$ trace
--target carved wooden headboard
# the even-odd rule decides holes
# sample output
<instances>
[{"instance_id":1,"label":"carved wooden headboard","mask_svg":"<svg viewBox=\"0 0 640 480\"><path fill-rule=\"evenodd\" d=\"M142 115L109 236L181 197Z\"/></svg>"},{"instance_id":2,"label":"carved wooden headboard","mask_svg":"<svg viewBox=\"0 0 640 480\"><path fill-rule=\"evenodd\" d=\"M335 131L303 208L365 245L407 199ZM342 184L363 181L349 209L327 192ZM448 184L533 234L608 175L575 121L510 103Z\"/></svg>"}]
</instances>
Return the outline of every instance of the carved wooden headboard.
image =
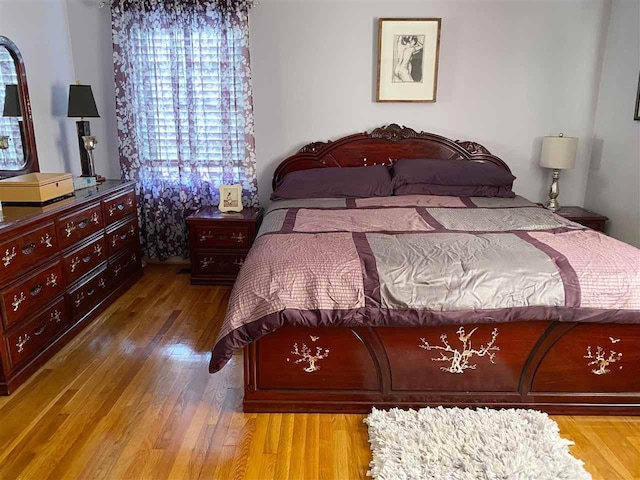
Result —
<instances>
[{"instance_id":1,"label":"carved wooden headboard","mask_svg":"<svg viewBox=\"0 0 640 480\"><path fill-rule=\"evenodd\" d=\"M417 132L413 129L395 124L377 128L369 133L365 132L346 136L334 141L314 142L303 147L295 154L282 161L274 172L273 187L288 173L301 170L330 167L357 167L375 165L392 165L394 161L400 158L420 158L462 160L492 163L510 171L506 163L492 154L480 144L469 141L454 141L438 135L422 132Z\"/></svg>"}]
</instances>

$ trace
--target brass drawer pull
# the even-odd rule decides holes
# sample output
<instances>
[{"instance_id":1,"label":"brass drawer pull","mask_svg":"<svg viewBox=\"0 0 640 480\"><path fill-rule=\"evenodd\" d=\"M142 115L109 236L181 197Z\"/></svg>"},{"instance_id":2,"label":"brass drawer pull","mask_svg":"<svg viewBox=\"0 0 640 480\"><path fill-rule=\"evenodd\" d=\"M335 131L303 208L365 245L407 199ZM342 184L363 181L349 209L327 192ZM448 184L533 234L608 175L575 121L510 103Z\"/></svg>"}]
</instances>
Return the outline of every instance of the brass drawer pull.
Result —
<instances>
[{"instance_id":1,"label":"brass drawer pull","mask_svg":"<svg viewBox=\"0 0 640 480\"><path fill-rule=\"evenodd\" d=\"M23 349L26 344L30 339L30 338L27 333L26 335L25 333L24 340L22 336L19 336L18 341L16 344L17 349L18 347L17 353L22 353Z\"/></svg>"},{"instance_id":2,"label":"brass drawer pull","mask_svg":"<svg viewBox=\"0 0 640 480\"><path fill-rule=\"evenodd\" d=\"M26 297L24 293L25 292L21 292L19 298L18 295L14 295L14 298L12 303L13 309L14 312L18 310L21 303L26 300Z\"/></svg>"},{"instance_id":3,"label":"brass drawer pull","mask_svg":"<svg viewBox=\"0 0 640 480\"><path fill-rule=\"evenodd\" d=\"M28 245L24 247L23 246L22 253L25 255L30 255L34 251L36 246L33 242Z\"/></svg>"},{"instance_id":4,"label":"brass drawer pull","mask_svg":"<svg viewBox=\"0 0 640 480\"><path fill-rule=\"evenodd\" d=\"M17 257L16 248L12 246L11 252L7 247L5 255L2 259L3 259L4 266L7 267L9 266L13 258Z\"/></svg>"},{"instance_id":5,"label":"brass drawer pull","mask_svg":"<svg viewBox=\"0 0 640 480\"><path fill-rule=\"evenodd\" d=\"M51 248L53 246L52 243L52 238L48 233L43 236L42 236L40 240L41 244L45 245L47 248Z\"/></svg>"},{"instance_id":6,"label":"brass drawer pull","mask_svg":"<svg viewBox=\"0 0 640 480\"><path fill-rule=\"evenodd\" d=\"M39 284L30 290L30 295L33 296L37 296L42 290L42 284Z\"/></svg>"},{"instance_id":7,"label":"brass drawer pull","mask_svg":"<svg viewBox=\"0 0 640 480\"><path fill-rule=\"evenodd\" d=\"M37 336L39 336L43 334L46 329L47 325L46 323L43 323L40 328L36 331L33 333Z\"/></svg>"}]
</instances>

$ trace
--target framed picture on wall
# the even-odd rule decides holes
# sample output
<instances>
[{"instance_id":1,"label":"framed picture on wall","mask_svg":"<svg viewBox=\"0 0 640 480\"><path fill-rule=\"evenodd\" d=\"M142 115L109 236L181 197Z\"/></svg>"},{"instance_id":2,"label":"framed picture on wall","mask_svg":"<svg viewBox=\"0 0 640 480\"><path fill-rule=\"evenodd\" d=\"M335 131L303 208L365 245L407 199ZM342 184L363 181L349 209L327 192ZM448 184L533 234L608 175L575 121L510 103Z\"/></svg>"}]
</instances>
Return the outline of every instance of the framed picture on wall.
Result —
<instances>
[{"instance_id":1,"label":"framed picture on wall","mask_svg":"<svg viewBox=\"0 0 640 480\"><path fill-rule=\"evenodd\" d=\"M640 75L639 78L638 87L634 115L634 120L639 121L640 121Z\"/></svg>"},{"instance_id":2,"label":"framed picture on wall","mask_svg":"<svg viewBox=\"0 0 640 480\"><path fill-rule=\"evenodd\" d=\"M376 101L381 102L435 102L436 98L441 19L435 18L412 19L408 18L380 18L378 28L378 72Z\"/></svg>"},{"instance_id":3,"label":"framed picture on wall","mask_svg":"<svg viewBox=\"0 0 640 480\"><path fill-rule=\"evenodd\" d=\"M219 188L220 197L219 210L222 212L239 212L243 210L242 199L242 188L240 184L236 184L234 185L221 185Z\"/></svg>"}]
</instances>

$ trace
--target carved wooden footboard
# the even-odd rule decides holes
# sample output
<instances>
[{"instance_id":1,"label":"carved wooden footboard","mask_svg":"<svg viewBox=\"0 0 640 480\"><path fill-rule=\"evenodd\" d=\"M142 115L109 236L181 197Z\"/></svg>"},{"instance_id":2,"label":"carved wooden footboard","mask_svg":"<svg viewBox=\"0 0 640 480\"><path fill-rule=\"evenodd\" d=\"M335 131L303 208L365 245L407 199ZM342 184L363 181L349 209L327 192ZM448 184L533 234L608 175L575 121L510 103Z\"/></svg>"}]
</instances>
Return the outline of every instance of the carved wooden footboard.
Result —
<instances>
[{"instance_id":1,"label":"carved wooden footboard","mask_svg":"<svg viewBox=\"0 0 640 480\"><path fill-rule=\"evenodd\" d=\"M563 323L539 321L464 326L329 328L284 327L245 348L245 389L244 410L248 412L367 412L373 407L470 406L513 407L534 408L552 413L575 414L640 414L640 325Z\"/></svg>"}]
</instances>

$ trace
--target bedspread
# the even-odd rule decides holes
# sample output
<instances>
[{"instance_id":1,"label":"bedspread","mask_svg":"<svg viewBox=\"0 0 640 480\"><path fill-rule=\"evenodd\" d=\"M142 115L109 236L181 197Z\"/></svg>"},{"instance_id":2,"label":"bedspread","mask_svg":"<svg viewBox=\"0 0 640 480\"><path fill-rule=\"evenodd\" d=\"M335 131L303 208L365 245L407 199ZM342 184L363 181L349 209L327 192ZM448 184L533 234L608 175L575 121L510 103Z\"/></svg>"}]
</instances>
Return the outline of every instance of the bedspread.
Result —
<instances>
[{"instance_id":1,"label":"bedspread","mask_svg":"<svg viewBox=\"0 0 640 480\"><path fill-rule=\"evenodd\" d=\"M407 196L357 199L310 199L273 202L267 212L257 238L241 270L231 294L226 317L213 350L209 371L215 372L224 366L235 350L285 325L328 326L404 326L501 322L517 320L541 320L640 323L640 250L567 220L518 196L512 199L411 195Z\"/></svg>"}]
</instances>

